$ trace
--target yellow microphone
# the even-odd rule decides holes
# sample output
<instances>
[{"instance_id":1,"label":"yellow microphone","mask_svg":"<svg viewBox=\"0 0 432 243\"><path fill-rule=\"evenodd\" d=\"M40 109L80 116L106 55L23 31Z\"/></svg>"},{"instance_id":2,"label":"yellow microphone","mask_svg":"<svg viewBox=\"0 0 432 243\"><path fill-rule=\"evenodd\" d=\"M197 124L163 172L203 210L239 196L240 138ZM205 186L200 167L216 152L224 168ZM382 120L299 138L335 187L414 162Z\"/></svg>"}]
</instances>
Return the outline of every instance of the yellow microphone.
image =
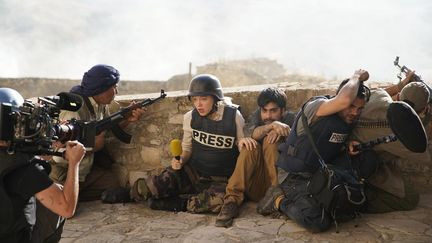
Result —
<instances>
[{"instance_id":1,"label":"yellow microphone","mask_svg":"<svg viewBox=\"0 0 432 243\"><path fill-rule=\"evenodd\" d=\"M181 141L178 139L172 139L169 145L171 154L176 158L174 159L180 160L180 156L182 153Z\"/></svg>"}]
</instances>

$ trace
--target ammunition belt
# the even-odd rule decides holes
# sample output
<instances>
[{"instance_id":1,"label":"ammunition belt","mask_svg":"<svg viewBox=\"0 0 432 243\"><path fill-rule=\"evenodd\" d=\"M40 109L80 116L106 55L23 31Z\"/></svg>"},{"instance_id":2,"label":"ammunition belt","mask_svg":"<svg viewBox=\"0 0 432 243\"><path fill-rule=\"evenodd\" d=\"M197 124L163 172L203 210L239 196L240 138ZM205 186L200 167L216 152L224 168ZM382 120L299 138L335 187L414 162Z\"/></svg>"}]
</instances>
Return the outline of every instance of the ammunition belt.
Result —
<instances>
[{"instance_id":1,"label":"ammunition belt","mask_svg":"<svg viewBox=\"0 0 432 243\"><path fill-rule=\"evenodd\" d=\"M386 120L373 121L365 120L360 120L356 122L356 127L363 128L388 128L390 127L388 121Z\"/></svg>"}]
</instances>

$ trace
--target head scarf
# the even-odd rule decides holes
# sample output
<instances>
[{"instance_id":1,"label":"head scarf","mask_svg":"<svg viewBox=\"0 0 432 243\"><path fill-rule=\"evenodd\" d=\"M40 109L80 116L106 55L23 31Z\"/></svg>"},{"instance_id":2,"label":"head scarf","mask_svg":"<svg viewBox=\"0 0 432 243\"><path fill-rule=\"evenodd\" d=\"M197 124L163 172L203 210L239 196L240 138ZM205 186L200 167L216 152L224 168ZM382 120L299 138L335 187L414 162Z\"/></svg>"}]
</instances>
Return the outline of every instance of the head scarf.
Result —
<instances>
[{"instance_id":1,"label":"head scarf","mask_svg":"<svg viewBox=\"0 0 432 243\"><path fill-rule=\"evenodd\" d=\"M102 64L94 66L84 74L82 80L81 84L76 86L72 87L70 91L87 97L94 96L102 93L107 90L114 85L116 85L119 81L120 74L119 74L118 70L111 66Z\"/></svg>"}]
</instances>

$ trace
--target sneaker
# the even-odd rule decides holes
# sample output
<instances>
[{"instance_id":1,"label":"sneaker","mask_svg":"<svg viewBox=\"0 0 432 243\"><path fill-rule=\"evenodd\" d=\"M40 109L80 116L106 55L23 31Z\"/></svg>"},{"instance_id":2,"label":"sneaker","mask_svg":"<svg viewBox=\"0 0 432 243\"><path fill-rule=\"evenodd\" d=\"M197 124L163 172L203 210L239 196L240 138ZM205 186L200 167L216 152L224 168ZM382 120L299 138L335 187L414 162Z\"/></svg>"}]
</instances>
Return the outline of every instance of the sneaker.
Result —
<instances>
[{"instance_id":1,"label":"sneaker","mask_svg":"<svg viewBox=\"0 0 432 243\"><path fill-rule=\"evenodd\" d=\"M257 208L257 213L258 213L265 216L268 215L273 214L278 212L278 210L275 206L275 201L278 197L283 196L284 196L284 194L282 190L279 186L270 186L265 195L258 203Z\"/></svg>"},{"instance_id":2,"label":"sneaker","mask_svg":"<svg viewBox=\"0 0 432 243\"><path fill-rule=\"evenodd\" d=\"M229 227L232 225L233 221L234 218L238 216L239 212L239 209L236 203L234 202L226 202L228 203L224 203L216 219L215 226L218 227Z\"/></svg>"},{"instance_id":3,"label":"sneaker","mask_svg":"<svg viewBox=\"0 0 432 243\"><path fill-rule=\"evenodd\" d=\"M185 212L186 210L187 198L183 198L179 197L176 196L176 197L157 199L154 197L149 198L148 201L148 207L154 210L162 210L166 211L181 212L179 211Z\"/></svg>"}]
</instances>

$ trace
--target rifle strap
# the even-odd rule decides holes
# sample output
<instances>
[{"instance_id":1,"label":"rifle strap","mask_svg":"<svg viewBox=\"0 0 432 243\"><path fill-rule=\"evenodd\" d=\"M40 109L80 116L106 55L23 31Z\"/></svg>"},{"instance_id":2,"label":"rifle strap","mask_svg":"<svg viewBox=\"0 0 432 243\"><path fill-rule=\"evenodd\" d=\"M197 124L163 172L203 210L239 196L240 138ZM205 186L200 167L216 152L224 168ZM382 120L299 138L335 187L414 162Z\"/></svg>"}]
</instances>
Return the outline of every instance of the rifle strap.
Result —
<instances>
[{"instance_id":1,"label":"rifle strap","mask_svg":"<svg viewBox=\"0 0 432 243\"><path fill-rule=\"evenodd\" d=\"M93 106L90 100L87 96L83 96L83 95L79 93L71 92L72 93L79 95L83 100L88 110L89 110L91 119L94 120L96 119L96 114ZM78 113L80 111L79 109Z\"/></svg>"},{"instance_id":2,"label":"rifle strap","mask_svg":"<svg viewBox=\"0 0 432 243\"><path fill-rule=\"evenodd\" d=\"M93 105L91 103L90 99L86 96L82 96L83 100L84 100L85 104L89 111L91 115L92 119L96 119L96 115Z\"/></svg>"}]
</instances>

